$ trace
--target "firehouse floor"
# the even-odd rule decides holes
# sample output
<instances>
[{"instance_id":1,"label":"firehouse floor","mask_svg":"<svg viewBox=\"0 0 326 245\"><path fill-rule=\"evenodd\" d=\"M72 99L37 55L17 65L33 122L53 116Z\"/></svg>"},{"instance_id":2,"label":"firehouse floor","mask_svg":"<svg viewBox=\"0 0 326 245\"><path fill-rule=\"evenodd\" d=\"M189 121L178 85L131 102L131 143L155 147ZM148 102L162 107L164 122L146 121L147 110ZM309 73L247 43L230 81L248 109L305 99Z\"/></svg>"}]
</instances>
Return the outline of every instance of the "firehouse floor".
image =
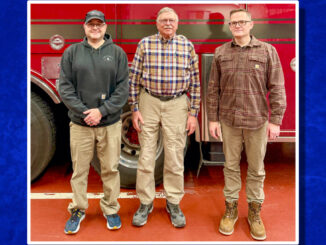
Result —
<instances>
[{"instance_id":1,"label":"firehouse floor","mask_svg":"<svg viewBox=\"0 0 326 245\"><path fill-rule=\"evenodd\" d=\"M235 242L253 242L247 220L247 207L245 191L245 181L247 165L243 155L241 163L242 187L239 200L239 217L233 234L229 236L222 235L218 230L219 222L224 212L224 204L223 189L224 183L222 166L203 166L197 179L197 169L191 168L185 168L185 195L180 205L186 217L187 225L183 228L174 228L170 222L169 216L165 209L165 199L163 195L163 184L156 187L157 197L154 202L154 210L149 216L147 223L142 227L135 227L131 224L133 215L139 206L139 202L134 189L122 189L119 201L121 207L119 212L122 222L121 229L113 231L108 230L99 205L99 198L102 191L102 184L99 176L91 167L88 182L89 204L84 221L81 224L79 232L73 235L66 235L63 230L65 224L69 217L67 209L71 196L70 180L72 172L70 162L51 163L44 175L31 184L30 201L30 222L29 226L30 238L31 242L56 242L60 243L79 242L109 242L113 243L154 242L193 242L197 243L204 242L216 243ZM265 199L261 213L267 233L267 242L294 242L298 231L296 227L296 171L294 149L284 144L269 144L265 161L266 178L264 187ZM290 149L290 153L285 149Z\"/></svg>"}]
</instances>

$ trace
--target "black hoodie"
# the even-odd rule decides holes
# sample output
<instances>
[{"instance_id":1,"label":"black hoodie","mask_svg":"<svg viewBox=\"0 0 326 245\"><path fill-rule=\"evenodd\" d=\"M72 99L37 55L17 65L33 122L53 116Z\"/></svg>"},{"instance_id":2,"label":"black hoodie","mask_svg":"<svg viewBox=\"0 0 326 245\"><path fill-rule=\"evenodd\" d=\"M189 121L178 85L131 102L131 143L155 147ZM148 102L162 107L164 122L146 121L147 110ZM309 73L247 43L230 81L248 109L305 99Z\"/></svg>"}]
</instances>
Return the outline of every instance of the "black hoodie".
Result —
<instances>
[{"instance_id":1,"label":"black hoodie","mask_svg":"<svg viewBox=\"0 0 326 245\"><path fill-rule=\"evenodd\" d=\"M61 68L58 91L64 103L69 110L68 115L73 122L84 126L88 126L83 119L87 116L82 113L89 109L98 108L102 114L102 118L100 122L97 126L104 126L113 124L119 120L122 109L126 102L128 97L128 63L126 54L122 49L113 43L110 35L105 34L105 42L96 50L88 44L86 36L82 42L69 46L63 54L61 61Z\"/></svg>"}]
</instances>

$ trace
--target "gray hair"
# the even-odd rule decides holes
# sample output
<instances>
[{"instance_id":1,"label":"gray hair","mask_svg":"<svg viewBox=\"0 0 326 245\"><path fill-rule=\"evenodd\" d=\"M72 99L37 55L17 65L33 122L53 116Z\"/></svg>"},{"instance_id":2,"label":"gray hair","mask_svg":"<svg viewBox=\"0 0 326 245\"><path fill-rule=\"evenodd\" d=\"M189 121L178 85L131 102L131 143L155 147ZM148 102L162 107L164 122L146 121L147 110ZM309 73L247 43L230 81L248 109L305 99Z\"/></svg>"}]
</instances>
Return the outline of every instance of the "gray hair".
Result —
<instances>
[{"instance_id":1,"label":"gray hair","mask_svg":"<svg viewBox=\"0 0 326 245\"><path fill-rule=\"evenodd\" d=\"M159 12L158 12L156 21L158 22L159 16L162 14L166 12L174 13L176 16L177 23L179 19L178 20L178 16L174 9L167 7L163 7L162 10L161 8Z\"/></svg>"}]
</instances>

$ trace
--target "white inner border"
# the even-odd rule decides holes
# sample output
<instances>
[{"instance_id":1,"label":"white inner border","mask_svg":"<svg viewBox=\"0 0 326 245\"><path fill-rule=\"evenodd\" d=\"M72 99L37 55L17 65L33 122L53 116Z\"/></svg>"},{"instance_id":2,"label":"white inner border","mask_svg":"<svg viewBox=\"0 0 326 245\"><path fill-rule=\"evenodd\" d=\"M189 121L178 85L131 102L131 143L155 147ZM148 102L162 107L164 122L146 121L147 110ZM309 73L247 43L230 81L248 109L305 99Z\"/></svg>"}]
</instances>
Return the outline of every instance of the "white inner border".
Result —
<instances>
[{"instance_id":1,"label":"white inner border","mask_svg":"<svg viewBox=\"0 0 326 245\"><path fill-rule=\"evenodd\" d=\"M74 1L59 1L47 0L39 1L29 0L27 3L27 60L27 94L28 98L27 102L27 134L28 138L27 145L27 240L28 244L254 244L299 244L299 71L299 3L297 0L289 1L262 1L258 0L244 1L220 1L216 0L208 1L191 0L185 1L135 1L129 0L131 1L82 1L78 0ZM30 211L30 199L41 199L50 193L39 194L39 198L36 198L36 193L31 194L30 191L31 187L30 180L30 159L31 155L30 150L30 136L31 131L30 124L30 89L31 89L30 85L31 49L30 31L31 19L30 12L31 8L31 4L96 4L100 3L109 4L135 3L152 4L161 4L165 3L176 4L184 4L189 2L192 4L202 4L209 3L224 4L228 3L237 4L248 4L252 3L257 4L295 4L296 8L295 19L295 53L296 57L295 92L295 112L296 116L295 121L296 132L295 153L295 182L296 188L295 193L296 197L295 212L296 225L295 230L295 241L293 242L285 241L287 242L261 242L257 241L243 242L217 242L199 242L201 241L193 242L124 242L115 241L99 242L70 242L66 241L60 242L39 242L31 241L31 231L30 224L31 220ZM121 193L121 198L131 198L126 194ZM98 198L97 195L93 195L89 192L90 198ZM160 197L161 193L157 193L158 197ZM60 193L63 194L71 194L69 193ZM282 225L281 220L279 225Z\"/></svg>"}]
</instances>

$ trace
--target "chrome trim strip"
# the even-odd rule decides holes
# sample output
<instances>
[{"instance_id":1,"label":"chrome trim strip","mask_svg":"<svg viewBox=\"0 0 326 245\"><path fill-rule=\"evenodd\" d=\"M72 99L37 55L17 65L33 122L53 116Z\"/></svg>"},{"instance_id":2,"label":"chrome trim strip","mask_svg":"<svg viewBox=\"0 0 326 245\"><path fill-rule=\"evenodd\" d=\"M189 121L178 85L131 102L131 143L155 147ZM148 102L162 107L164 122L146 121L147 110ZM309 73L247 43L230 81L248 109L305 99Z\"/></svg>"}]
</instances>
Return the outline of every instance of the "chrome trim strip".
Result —
<instances>
[{"instance_id":1,"label":"chrome trim strip","mask_svg":"<svg viewBox=\"0 0 326 245\"><path fill-rule=\"evenodd\" d=\"M32 82L42 89L43 91L47 93L55 104L59 104L61 101L60 99L48 85L40 79L32 75L31 76L31 82Z\"/></svg>"}]
</instances>

